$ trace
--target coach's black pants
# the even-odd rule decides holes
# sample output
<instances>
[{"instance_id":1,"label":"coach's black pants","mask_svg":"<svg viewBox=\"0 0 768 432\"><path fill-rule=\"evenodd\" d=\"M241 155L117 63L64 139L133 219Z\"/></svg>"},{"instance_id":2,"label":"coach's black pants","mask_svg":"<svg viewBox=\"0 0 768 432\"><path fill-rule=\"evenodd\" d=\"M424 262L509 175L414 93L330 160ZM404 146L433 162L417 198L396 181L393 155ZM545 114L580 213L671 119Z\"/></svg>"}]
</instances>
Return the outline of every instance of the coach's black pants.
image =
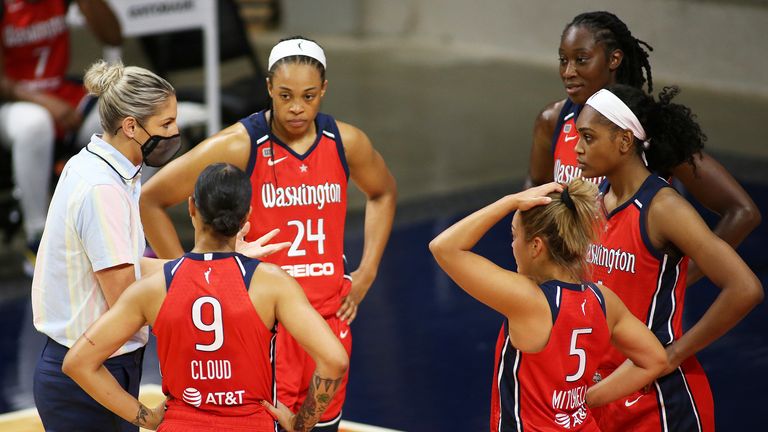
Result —
<instances>
[{"instance_id":1,"label":"coach's black pants","mask_svg":"<svg viewBox=\"0 0 768 432\"><path fill-rule=\"evenodd\" d=\"M93 399L70 378L62 372L62 363L68 349L49 338L35 369L33 389L35 403L46 432L137 432L138 428L105 408ZM142 363L144 352L143 347L135 351L108 359L104 364L121 386L134 396L138 397L142 371Z\"/></svg>"}]
</instances>

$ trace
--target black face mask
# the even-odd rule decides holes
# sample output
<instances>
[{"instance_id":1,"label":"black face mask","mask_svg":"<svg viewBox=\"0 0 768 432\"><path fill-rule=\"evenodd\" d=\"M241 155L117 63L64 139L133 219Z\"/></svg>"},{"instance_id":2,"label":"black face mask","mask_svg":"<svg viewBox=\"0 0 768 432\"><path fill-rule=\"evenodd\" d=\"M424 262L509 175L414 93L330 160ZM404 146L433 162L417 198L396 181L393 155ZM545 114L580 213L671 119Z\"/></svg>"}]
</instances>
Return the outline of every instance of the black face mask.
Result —
<instances>
[{"instance_id":1,"label":"black face mask","mask_svg":"<svg viewBox=\"0 0 768 432\"><path fill-rule=\"evenodd\" d=\"M180 149L181 145L180 134L175 135L168 137L156 135L152 135L146 140L144 144L139 143L141 147L143 161L147 166L154 167L162 167L170 161ZM138 122L136 123L149 135L145 128ZM134 137L132 139L138 143Z\"/></svg>"},{"instance_id":2,"label":"black face mask","mask_svg":"<svg viewBox=\"0 0 768 432\"><path fill-rule=\"evenodd\" d=\"M176 134L169 137L154 135L150 136L141 147L144 162L147 166L154 167L161 167L168 163L175 155L179 150L181 146L180 134ZM142 129L149 134L144 127L139 124Z\"/></svg>"}]
</instances>

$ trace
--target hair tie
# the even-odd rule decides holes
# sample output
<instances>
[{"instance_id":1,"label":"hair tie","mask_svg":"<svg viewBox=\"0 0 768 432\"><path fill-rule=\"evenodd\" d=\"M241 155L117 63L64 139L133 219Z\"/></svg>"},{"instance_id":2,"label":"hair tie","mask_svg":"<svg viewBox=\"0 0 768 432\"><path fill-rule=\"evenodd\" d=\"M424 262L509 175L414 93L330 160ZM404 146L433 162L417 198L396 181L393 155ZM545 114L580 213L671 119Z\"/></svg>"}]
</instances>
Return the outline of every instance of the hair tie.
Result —
<instances>
[{"instance_id":1,"label":"hair tie","mask_svg":"<svg viewBox=\"0 0 768 432\"><path fill-rule=\"evenodd\" d=\"M567 185L563 190L561 194L561 200L566 207L571 210L575 212L576 208L575 204L570 196L569 191Z\"/></svg>"}]
</instances>

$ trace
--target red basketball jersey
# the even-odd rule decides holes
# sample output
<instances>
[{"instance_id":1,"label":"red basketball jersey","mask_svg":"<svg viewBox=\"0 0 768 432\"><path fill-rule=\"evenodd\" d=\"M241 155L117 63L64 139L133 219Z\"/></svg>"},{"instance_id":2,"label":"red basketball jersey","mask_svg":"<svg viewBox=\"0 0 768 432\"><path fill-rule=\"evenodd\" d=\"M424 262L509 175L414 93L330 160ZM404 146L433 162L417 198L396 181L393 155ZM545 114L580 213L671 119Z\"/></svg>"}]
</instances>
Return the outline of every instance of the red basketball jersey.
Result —
<instances>
[{"instance_id":1,"label":"red basketball jersey","mask_svg":"<svg viewBox=\"0 0 768 432\"><path fill-rule=\"evenodd\" d=\"M263 415L266 419L271 417L259 401L275 401L273 366L274 333L266 328L253 306L248 293L251 278L259 262L235 253L188 253L183 257L165 264L164 269L168 291L152 329L157 338L157 347L164 393L170 396L168 409L194 407L204 413L227 417Z\"/></svg>"},{"instance_id":2,"label":"red basketball jersey","mask_svg":"<svg viewBox=\"0 0 768 432\"><path fill-rule=\"evenodd\" d=\"M682 335L682 315L688 259L682 256L674 256L655 249L648 238L646 221L649 205L658 191L670 185L665 180L651 174L632 198L606 215L607 224L597 244L591 246L587 258L593 268L593 279L612 289L639 320L644 321L665 347ZM600 367L605 368L616 368L624 361L625 357L612 347ZM601 187L601 199L611 186L607 181Z\"/></svg>"},{"instance_id":3,"label":"red basketball jersey","mask_svg":"<svg viewBox=\"0 0 768 432\"><path fill-rule=\"evenodd\" d=\"M567 99L559 115L556 129L553 138L553 149L554 167L553 180L559 183L566 184L575 178L580 178L583 171L579 168L575 148L579 138L575 123L578 116L583 106L574 104L570 99ZM605 177L584 178L596 184L600 184Z\"/></svg>"},{"instance_id":4,"label":"red basketball jersey","mask_svg":"<svg viewBox=\"0 0 768 432\"><path fill-rule=\"evenodd\" d=\"M51 0L32 2L21 0L5 0L2 18L2 45L6 75L22 86L28 89L52 94L66 100L75 108L86 93L85 89L80 85L65 81L65 77L69 63L69 33L65 19L67 11L67 2L60 0Z\"/></svg>"},{"instance_id":5,"label":"red basketball jersey","mask_svg":"<svg viewBox=\"0 0 768 432\"><path fill-rule=\"evenodd\" d=\"M349 284L344 284L345 270L343 242L347 203L348 169L340 135L335 121L330 115L318 114L315 121L317 136L312 146L302 155L296 153L272 134L263 111L241 120L251 137L251 152L247 169L253 189L252 201L251 228L247 239L252 241L275 228L282 229L273 242L292 242L289 248L269 256L266 260L279 265L300 283L313 307L323 316L334 314L340 306L342 297L348 293Z\"/></svg>"},{"instance_id":6,"label":"red basketball jersey","mask_svg":"<svg viewBox=\"0 0 768 432\"><path fill-rule=\"evenodd\" d=\"M502 327L497 344L492 400L490 430L494 432L521 431L599 431L585 402L586 392L603 353L610 343L610 334L606 321L604 296L594 284L572 284L559 281L548 281L540 286L547 298L552 313L553 325L548 343L539 353L524 353L514 347L509 340L506 321Z\"/></svg>"}]
</instances>

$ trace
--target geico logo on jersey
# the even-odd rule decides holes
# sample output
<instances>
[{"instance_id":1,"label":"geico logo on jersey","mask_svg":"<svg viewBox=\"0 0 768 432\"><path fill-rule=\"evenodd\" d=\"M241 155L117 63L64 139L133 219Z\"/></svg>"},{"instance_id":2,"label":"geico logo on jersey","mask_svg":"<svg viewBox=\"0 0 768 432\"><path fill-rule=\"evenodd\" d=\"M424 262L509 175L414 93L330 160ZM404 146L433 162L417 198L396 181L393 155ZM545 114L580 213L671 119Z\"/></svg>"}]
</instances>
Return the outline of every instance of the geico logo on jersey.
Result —
<instances>
[{"instance_id":1,"label":"geico logo on jersey","mask_svg":"<svg viewBox=\"0 0 768 432\"><path fill-rule=\"evenodd\" d=\"M306 264L286 265L280 267L294 278L321 276L332 276L334 273L334 264L330 261L325 263L312 263Z\"/></svg>"},{"instance_id":2,"label":"geico logo on jersey","mask_svg":"<svg viewBox=\"0 0 768 432\"><path fill-rule=\"evenodd\" d=\"M309 185L278 187L271 183L266 183L262 185L261 191L262 203L265 208L297 206L315 206L320 210L328 203L342 203L342 187L337 183L327 183L319 185Z\"/></svg>"},{"instance_id":3,"label":"geico logo on jersey","mask_svg":"<svg viewBox=\"0 0 768 432\"><path fill-rule=\"evenodd\" d=\"M593 265L597 266L601 266L607 269L609 275L614 269L625 272L635 274L635 268L636 258L634 254L621 250L621 248L615 249L609 249L601 245L591 244L587 256L587 261Z\"/></svg>"},{"instance_id":4,"label":"geico logo on jersey","mask_svg":"<svg viewBox=\"0 0 768 432\"><path fill-rule=\"evenodd\" d=\"M226 360L209 360L205 361L197 360L192 360L190 364L192 379L197 380L228 379L230 379L232 375L232 370L230 361Z\"/></svg>"},{"instance_id":5,"label":"geico logo on jersey","mask_svg":"<svg viewBox=\"0 0 768 432\"><path fill-rule=\"evenodd\" d=\"M555 164L555 181L563 184L568 183L573 179L581 177L583 171L577 166L567 165L562 163L560 159L556 159ZM584 179L593 183L599 185L605 177L596 177L592 178L584 178Z\"/></svg>"}]
</instances>

